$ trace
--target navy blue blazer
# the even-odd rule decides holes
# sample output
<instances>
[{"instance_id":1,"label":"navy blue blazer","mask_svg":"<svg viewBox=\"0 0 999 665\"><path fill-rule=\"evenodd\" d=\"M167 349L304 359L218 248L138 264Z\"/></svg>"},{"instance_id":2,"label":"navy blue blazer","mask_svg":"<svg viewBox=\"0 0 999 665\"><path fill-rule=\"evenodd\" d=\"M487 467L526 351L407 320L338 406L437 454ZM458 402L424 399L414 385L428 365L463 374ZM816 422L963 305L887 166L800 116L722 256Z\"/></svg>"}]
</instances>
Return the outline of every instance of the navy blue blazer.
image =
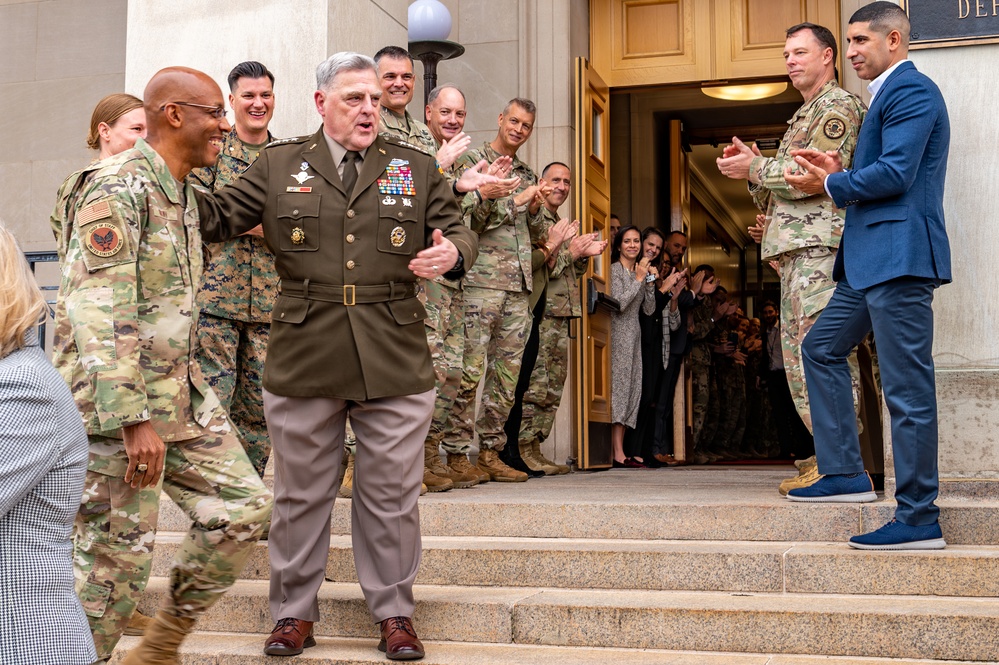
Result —
<instances>
[{"instance_id":1,"label":"navy blue blazer","mask_svg":"<svg viewBox=\"0 0 999 665\"><path fill-rule=\"evenodd\" d=\"M874 99L859 133L852 169L828 175L826 186L837 206L847 208L845 228L832 275L837 282L845 276L852 288L863 289L904 276L951 281L950 250L944 222L943 197L950 134L949 121L944 100L937 86L910 62L903 62L887 79Z\"/></svg>"}]
</instances>

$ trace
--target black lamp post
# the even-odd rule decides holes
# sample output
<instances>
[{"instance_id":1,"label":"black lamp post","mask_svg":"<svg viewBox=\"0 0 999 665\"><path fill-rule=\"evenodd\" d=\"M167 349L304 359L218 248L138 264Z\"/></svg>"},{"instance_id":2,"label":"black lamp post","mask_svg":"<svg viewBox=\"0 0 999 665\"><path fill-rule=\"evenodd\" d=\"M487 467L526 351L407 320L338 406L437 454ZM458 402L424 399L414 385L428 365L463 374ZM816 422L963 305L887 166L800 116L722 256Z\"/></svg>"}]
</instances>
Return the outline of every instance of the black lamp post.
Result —
<instances>
[{"instance_id":1,"label":"black lamp post","mask_svg":"<svg viewBox=\"0 0 999 665\"><path fill-rule=\"evenodd\" d=\"M423 62L424 72L424 105L426 105L429 94L437 84L437 65L440 61L455 58L463 54L465 49L461 44L446 40L450 34L452 22L450 13L445 5L438 0L413 0L408 9L408 28L409 40L408 49L411 55Z\"/></svg>"},{"instance_id":2,"label":"black lamp post","mask_svg":"<svg viewBox=\"0 0 999 665\"><path fill-rule=\"evenodd\" d=\"M465 50L463 46L455 42L444 40L423 40L409 42L408 49L411 55L423 63L424 73L424 105L428 104L428 97L430 93L437 84L437 66L438 62L455 58L463 54Z\"/></svg>"}]
</instances>

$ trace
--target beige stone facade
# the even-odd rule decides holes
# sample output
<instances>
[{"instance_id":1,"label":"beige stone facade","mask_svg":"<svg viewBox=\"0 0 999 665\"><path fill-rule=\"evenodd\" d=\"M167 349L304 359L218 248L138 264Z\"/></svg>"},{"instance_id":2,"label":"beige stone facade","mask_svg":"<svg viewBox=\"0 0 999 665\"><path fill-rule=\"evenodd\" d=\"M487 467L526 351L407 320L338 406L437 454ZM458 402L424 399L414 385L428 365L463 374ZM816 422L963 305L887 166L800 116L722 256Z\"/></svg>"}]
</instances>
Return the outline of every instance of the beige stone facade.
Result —
<instances>
[{"instance_id":1,"label":"beige stone facade","mask_svg":"<svg viewBox=\"0 0 999 665\"><path fill-rule=\"evenodd\" d=\"M167 65L186 65L207 71L225 88L225 76L234 63L251 58L264 62L276 75L277 106L272 131L279 137L313 132L319 123L312 101L315 66L330 53L349 49L371 54L385 44L406 45L407 0L233 0L160 2L152 0L0 0L0 109L9 129L6 148L0 152L0 214L28 251L52 249L47 219L59 182L92 157L84 142L92 106L107 93L124 91L139 95L151 74ZM999 90L999 81L991 73L999 63L999 44L912 51L912 60L941 86L948 103L953 130L946 197L947 221L954 253L954 283L937 292L935 342L941 417L941 474L948 491L959 487L976 493L999 481L999 419L994 408L999 377L999 308L993 264L999 253L999 234L993 221L999 211L999 199L990 193L999 177L999 157L993 148L995 130L987 120ZM475 143L493 138L498 114L508 99L521 95L536 100L539 110L534 134L520 156L538 170L552 160L571 162L573 139L572 59L590 53L589 0L444 0L454 19L450 39L466 46L463 57L439 64L439 81L457 83L469 100L467 129ZM615 208L628 211L639 202L633 183L657 158L649 141L645 158L635 154L637 132L644 130L628 121L627 134L611 137L632 144L624 165L630 186L614 188ZM545 452L560 462L573 454L569 409L564 404L555 431L556 448ZM863 1L841 0L842 36L847 18ZM422 118L422 86L419 82L411 112ZM866 95L863 85L848 70L845 86Z\"/></svg>"}]
</instances>

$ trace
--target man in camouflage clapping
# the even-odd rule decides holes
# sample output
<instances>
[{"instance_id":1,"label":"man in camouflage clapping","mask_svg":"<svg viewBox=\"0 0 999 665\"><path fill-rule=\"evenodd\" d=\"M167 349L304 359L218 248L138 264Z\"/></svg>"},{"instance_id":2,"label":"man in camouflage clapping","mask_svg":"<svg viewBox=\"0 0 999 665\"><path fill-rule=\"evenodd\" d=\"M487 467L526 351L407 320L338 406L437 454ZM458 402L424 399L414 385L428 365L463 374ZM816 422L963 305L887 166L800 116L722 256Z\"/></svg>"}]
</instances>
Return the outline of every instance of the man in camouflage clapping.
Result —
<instances>
[{"instance_id":1,"label":"man in camouflage clapping","mask_svg":"<svg viewBox=\"0 0 999 665\"><path fill-rule=\"evenodd\" d=\"M762 245L762 260L779 262L783 305L781 309L781 335L785 368L791 393L799 415L811 432L811 420L801 359L801 342L830 299L835 287L831 274L842 234L845 216L825 194L811 196L790 187L784 180L785 168L796 167L789 151L804 148L839 151L846 169L850 164L866 109L858 97L842 89L836 81L837 46L834 35L826 28L808 22L788 28L784 56L789 78L805 100L792 119L775 157L769 158L735 138L717 161L720 172L730 178L747 180L756 205L765 213L765 221L749 228L750 235ZM852 365L855 401L859 398L859 373L854 355ZM802 470L801 479L814 482L818 477L813 465Z\"/></svg>"}]
</instances>

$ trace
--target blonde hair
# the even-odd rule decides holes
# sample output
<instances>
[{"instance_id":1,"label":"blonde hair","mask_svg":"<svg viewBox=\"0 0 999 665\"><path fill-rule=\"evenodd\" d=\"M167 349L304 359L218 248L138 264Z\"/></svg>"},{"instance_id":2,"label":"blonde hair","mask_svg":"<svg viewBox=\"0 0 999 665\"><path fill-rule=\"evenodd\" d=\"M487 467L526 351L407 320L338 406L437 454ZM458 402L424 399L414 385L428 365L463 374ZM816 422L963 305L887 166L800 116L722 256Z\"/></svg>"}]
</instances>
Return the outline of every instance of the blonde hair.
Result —
<instances>
[{"instance_id":1,"label":"blonde hair","mask_svg":"<svg viewBox=\"0 0 999 665\"><path fill-rule=\"evenodd\" d=\"M15 238L0 220L0 358L5 357L14 351L25 346L25 335L37 326L46 307L43 296Z\"/></svg>"},{"instance_id":2,"label":"blonde hair","mask_svg":"<svg viewBox=\"0 0 999 665\"><path fill-rule=\"evenodd\" d=\"M99 124L104 123L112 127L116 121L127 113L137 108L143 108L143 101L128 93L115 93L105 97L98 102L92 114L89 131L87 137L87 144L91 149L100 150Z\"/></svg>"}]
</instances>

